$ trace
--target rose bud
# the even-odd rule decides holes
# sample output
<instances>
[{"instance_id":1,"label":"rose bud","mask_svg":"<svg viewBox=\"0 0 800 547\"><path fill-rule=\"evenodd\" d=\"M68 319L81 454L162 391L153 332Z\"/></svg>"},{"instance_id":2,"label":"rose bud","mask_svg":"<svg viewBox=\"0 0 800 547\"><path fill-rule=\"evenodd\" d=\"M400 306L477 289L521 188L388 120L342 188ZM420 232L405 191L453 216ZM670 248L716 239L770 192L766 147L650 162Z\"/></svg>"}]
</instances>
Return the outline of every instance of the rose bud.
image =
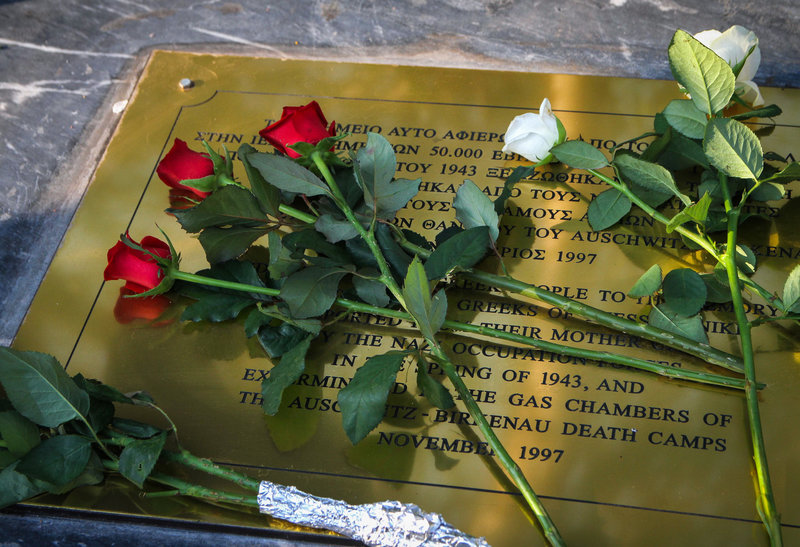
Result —
<instances>
[{"instance_id":1,"label":"rose bud","mask_svg":"<svg viewBox=\"0 0 800 547\"><path fill-rule=\"evenodd\" d=\"M504 136L505 145L502 150L505 154L511 152L520 155L533 162L549 163L550 151L554 146L563 142L566 136L563 127L552 111L549 100L545 98L542 102L538 114L528 113L515 117L510 124Z\"/></svg>"},{"instance_id":2,"label":"rose bud","mask_svg":"<svg viewBox=\"0 0 800 547\"><path fill-rule=\"evenodd\" d=\"M104 281L121 279L126 281L125 287L134 293L139 294L155 288L160 284L164 276L162 268L153 257L142 251L131 247L119 240L107 253L108 264L104 272ZM169 246L164 242L152 236L146 236L139 244L132 240L130 241L156 256L167 259L171 258Z\"/></svg>"},{"instance_id":3,"label":"rose bud","mask_svg":"<svg viewBox=\"0 0 800 547\"><path fill-rule=\"evenodd\" d=\"M300 154L288 147L299 142L305 142L313 145L328 137L335 136L335 121L328 125L320 107L315 100L306 105L298 107L284 107L280 120L261 130L259 134L278 150L292 158L299 158Z\"/></svg>"},{"instance_id":4,"label":"rose bud","mask_svg":"<svg viewBox=\"0 0 800 547\"><path fill-rule=\"evenodd\" d=\"M185 142L176 138L171 149L158 165L157 173L160 178L168 187L190 191L201 199L207 197L209 193L182 184L183 181L203 178L215 175L214 164L207 154L202 153L191 150Z\"/></svg>"}]
</instances>

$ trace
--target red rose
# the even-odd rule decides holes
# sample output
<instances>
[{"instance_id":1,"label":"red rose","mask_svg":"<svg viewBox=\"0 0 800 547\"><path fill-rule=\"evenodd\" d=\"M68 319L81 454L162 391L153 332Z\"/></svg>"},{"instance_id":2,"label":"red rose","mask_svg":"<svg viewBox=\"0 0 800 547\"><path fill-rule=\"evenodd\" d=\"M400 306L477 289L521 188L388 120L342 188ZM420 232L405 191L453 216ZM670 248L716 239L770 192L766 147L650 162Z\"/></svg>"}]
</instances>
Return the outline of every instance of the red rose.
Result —
<instances>
[{"instance_id":1,"label":"red rose","mask_svg":"<svg viewBox=\"0 0 800 547\"><path fill-rule=\"evenodd\" d=\"M202 199L208 196L210 192L203 192L194 188L181 184L183 180L199 179L215 174L212 160L205 154L191 150L185 142L176 138L172 148L159 164L157 170L158 176L166 185L176 189L188 190Z\"/></svg>"},{"instance_id":2,"label":"red rose","mask_svg":"<svg viewBox=\"0 0 800 547\"><path fill-rule=\"evenodd\" d=\"M137 294L126 287L121 287L118 299L113 311L116 320L122 324L126 324L136 321L146 321L152 323L161 317L171 304L171 301L163 295L148 296L137 298L129 298L126 296ZM160 326L169 323L169 321L163 321L154 324L154 326Z\"/></svg>"},{"instance_id":3,"label":"red rose","mask_svg":"<svg viewBox=\"0 0 800 547\"><path fill-rule=\"evenodd\" d=\"M126 281L126 288L137 294L145 292L158 286L163 278L162 268L154 258L139 250L130 247L121 241L118 241L115 246L110 249L107 254L108 264L104 272L105 281L111 280L122 279ZM169 246L161 240L151 236L147 236L141 240L140 247L162 258L171 258Z\"/></svg>"},{"instance_id":4,"label":"red rose","mask_svg":"<svg viewBox=\"0 0 800 547\"><path fill-rule=\"evenodd\" d=\"M313 145L328 137L335 136L335 121L328 126L326 119L316 101L312 101L306 105L298 107L284 107L280 120L261 130L259 134L279 151L293 158L301 157L298 153L288 147L299 142L306 142Z\"/></svg>"}]
</instances>

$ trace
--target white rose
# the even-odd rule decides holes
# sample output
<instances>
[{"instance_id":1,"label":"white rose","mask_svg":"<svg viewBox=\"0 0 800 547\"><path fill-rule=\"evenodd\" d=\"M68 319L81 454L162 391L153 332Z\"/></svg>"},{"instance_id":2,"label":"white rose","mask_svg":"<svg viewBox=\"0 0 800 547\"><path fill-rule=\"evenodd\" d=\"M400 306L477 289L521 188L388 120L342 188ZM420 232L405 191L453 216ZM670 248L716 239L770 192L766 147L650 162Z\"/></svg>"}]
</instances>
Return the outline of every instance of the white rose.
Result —
<instances>
[{"instance_id":1,"label":"white rose","mask_svg":"<svg viewBox=\"0 0 800 547\"><path fill-rule=\"evenodd\" d=\"M564 141L566 135L563 127L558 119L553 114L549 100L545 98L542 102L538 114L528 113L515 117L511 122L504 136L505 145L502 150L505 153L516 153L531 161L546 163L550 159L550 149Z\"/></svg>"},{"instance_id":2,"label":"white rose","mask_svg":"<svg viewBox=\"0 0 800 547\"><path fill-rule=\"evenodd\" d=\"M694 35L697 40L717 54L733 68L745 60L736 79L736 94L746 102L754 106L764 105L764 101L756 84L752 81L761 62L761 54L758 45L758 39L754 33L743 27L736 25L723 32L715 30L707 30Z\"/></svg>"}]
</instances>

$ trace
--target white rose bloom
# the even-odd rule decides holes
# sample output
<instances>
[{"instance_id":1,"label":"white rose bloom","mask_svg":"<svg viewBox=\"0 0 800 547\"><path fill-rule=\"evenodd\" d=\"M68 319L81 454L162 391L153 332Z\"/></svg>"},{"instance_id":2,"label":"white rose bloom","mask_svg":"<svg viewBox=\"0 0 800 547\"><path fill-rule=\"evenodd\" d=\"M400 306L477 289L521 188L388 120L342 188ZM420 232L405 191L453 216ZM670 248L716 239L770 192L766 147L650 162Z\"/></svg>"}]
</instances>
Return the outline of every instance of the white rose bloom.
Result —
<instances>
[{"instance_id":1,"label":"white rose bloom","mask_svg":"<svg viewBox=\"0 0 800 547\"><path fill-rule=\"evenodd\" d=\"M563 130L559 130L560 125L553 113L549 101L546 97L542 102L538 114L528 113L515 117L511 122L504 136L505 145L502 150L505 153L516 153L533 162L540 162L549 156L551 148L564 140Z\"/></svg>"},{"instance_id":2,"label":"white rose bloom","mask_svg":"<svg viewBox=\"0 0 800 547\"><path fill-rule=\"evenodd\" d=\"M756 84L752 81L761 62L761 54L758 45L758 39L754 33L741 26L736 25L723 32L715 30L707 30L694 35L695 38L722 58L733 68L746 58L736 81L736 92L738 96L748 103L754 106L764 105L764 101ZM752 53L748 56L752 47Z\"/></svg>"}]
</instances>

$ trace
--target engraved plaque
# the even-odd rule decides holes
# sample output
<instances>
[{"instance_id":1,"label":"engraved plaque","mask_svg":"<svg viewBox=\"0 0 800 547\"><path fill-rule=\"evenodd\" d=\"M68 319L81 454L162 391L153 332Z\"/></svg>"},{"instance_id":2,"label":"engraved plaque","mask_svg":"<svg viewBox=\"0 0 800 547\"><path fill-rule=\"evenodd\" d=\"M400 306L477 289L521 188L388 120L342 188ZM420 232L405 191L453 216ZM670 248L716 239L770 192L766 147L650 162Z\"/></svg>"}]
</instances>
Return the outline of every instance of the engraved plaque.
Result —
<instances>
[{"instance_id":1,"label":"engraved plaque","mask_svg":"<svg viewBox=\"0 0 800 547\"><path fill-rule=\"evenodd\" d=\"M162 211L169 206L168 190L155 175L155 167L177 137L201 150L200 138L235 151L242 142L267 149L257 132L280 115L281 107L316 100L349 138L338 146L343 150L361 147L369 130L386 136L396 149L399 177L422 179L421 191L400 214L397 223L431 238L454 221L453 196L465 177L493 196L520 159L502 154L502 135L513 116L536 109L546 96L570 135L608 147L652 129L652 115L680 94L674 82L248 58L155 51L87 194L16 339L14 347L49 352L77 371L125 390L147 389L177 424L182 445L197 454L312 493L358 504L396 498L441 513L452 524L499 547L543 542L520 498L513 494L463 407L441 412L418 396L413 366L400 371L383 423L356 447L343 434L336 395L367 356L420 343L407 323L356 314L326 330L314 345L306 372L285 394L280 414L265 418L260 408L260 379L272 366L256 342L245 338L240 321L201 325L178 322L182 303L176 301L158 320L133 319L117 283L101 281L107 251L127 229L135 240L163 228L183 255L182 269L193 272L206 266L201 246ZM545 503L569 545L766 544L755 506L744 396L732 390L694 386L607 364L599 365L542 350L457 334L443 334L443 342L495 430ZM637 278L655 261L665 270L699 263L700 256L636 209L615 229L594 233L584 218L589 198L606 187L588 175L557 165L539 169L531 181L520 183L506 209L497 246L510 275L588 304L631 317L647 316L649 301L625 296ZM760 400L772 477L787 542L800 541L800 479L793 469L800 441L798 385L800 358L797 327L775 322L755 329L759 380L767 384ZM678 367L707 369L694 358L566 316L559 310L466 281L448 294L450 317L555 342L640 356ZM768 220L754 220L752 246L760 262L757 279L774 290L800 257L797 223L799 184L792 183L787 201L767 205ZM267 519L166 500L125 501L121 482L102 489L85 489L57 502L70 506L253 525L279 525ZM786 112L775 126L764 124L764 147L787 156L800 137L800 92L765 88L766 103L778 103ZM704 314L711 344L727 351L737 351L733 315L721 308ZM499 261L489 258L480 268L500 272ZM774 315L774 308L751 306L752 314ZM177 81L186 76L196 84L183 91Z\"/></svg>"}]
</instances>

